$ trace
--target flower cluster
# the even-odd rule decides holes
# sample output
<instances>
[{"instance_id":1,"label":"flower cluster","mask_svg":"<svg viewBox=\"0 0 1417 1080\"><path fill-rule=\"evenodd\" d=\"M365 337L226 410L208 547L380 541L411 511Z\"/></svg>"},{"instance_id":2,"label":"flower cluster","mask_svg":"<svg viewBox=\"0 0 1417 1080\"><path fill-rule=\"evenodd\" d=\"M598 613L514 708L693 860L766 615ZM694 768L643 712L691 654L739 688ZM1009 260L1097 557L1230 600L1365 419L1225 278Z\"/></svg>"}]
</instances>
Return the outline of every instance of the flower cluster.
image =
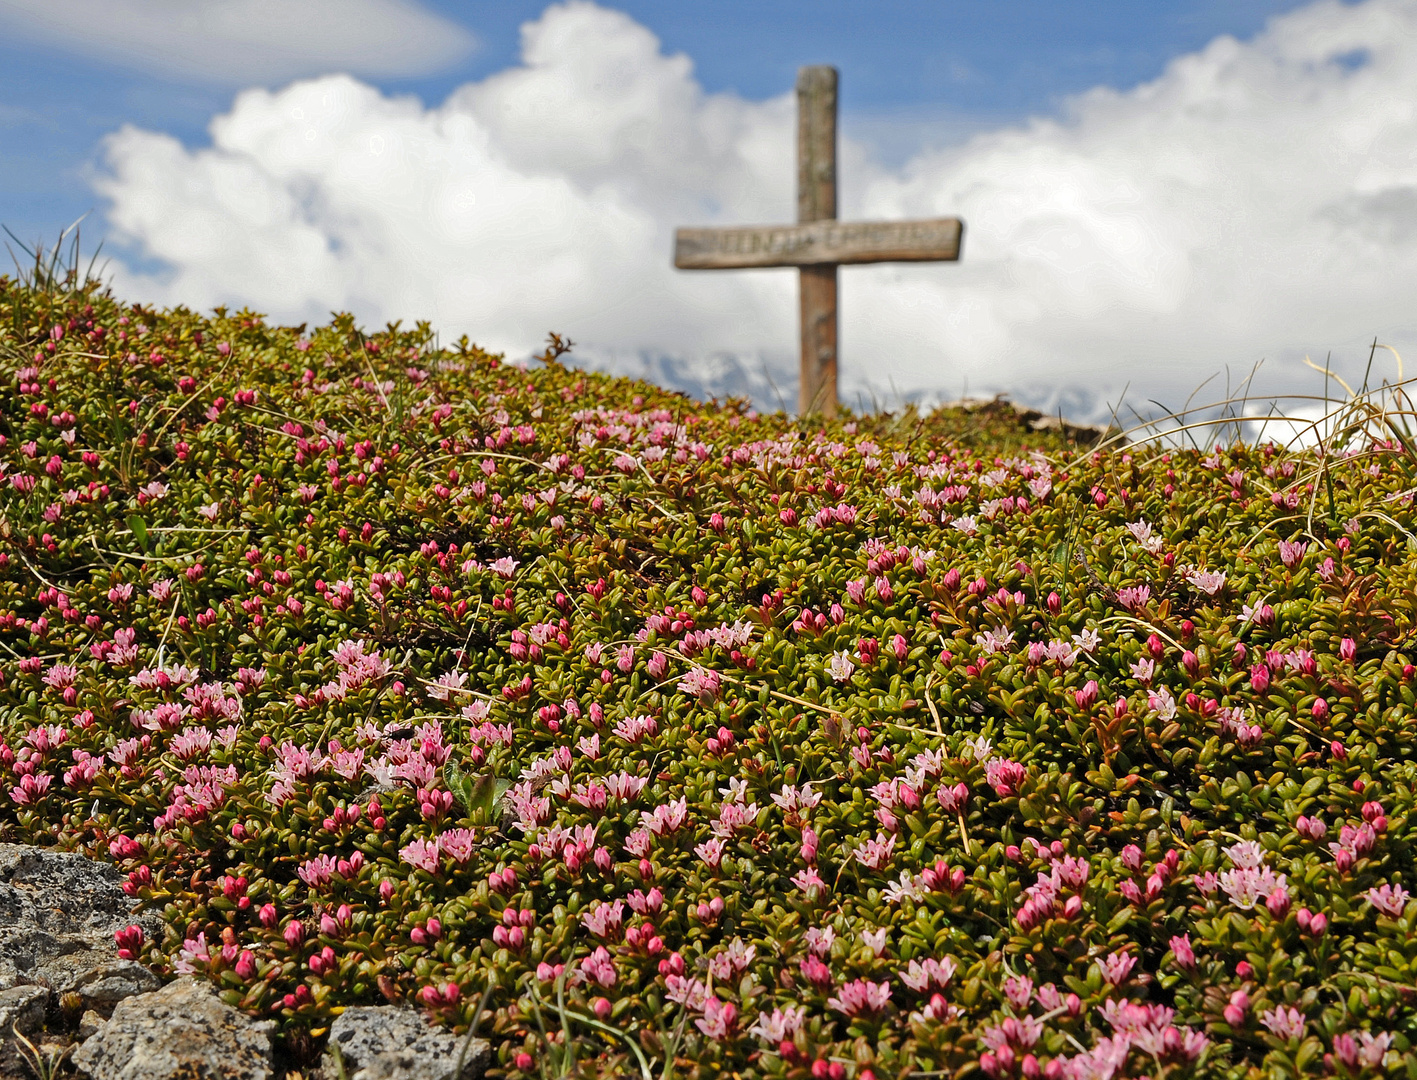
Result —
<instances>
[{"instance_id":1,"label":"flower cluster","mask_svg":"<svg viewBox=\"0 0 1417 1080\"><path fill-rule=\"evenodd\" d=\"M633 1051L697 1064L700 1075L868 1080L914 1074L1025 1077L1396 1075L1417 1072L1414 662L1417 598L1404 444L1377 441L1321 456L1266 445L1190 450L1135 445L1093 450L999 408L803 423L577 370L558 357L522 369L467 344L438 349L427 326L364 335L347 315L315 329L270 327L254 312L154 312L89 287L45 292L0 281L0 840L61 844L118 865L129 893L165 919L167 935L120 934L124 957L213 979L231 1005L276 1020L294 1055L347 1004L404 1000L462 1031L480 1008L501 1076L534 1076L575 1054L584 1075L629 1075Z\"/></svg>"}]
</instances>

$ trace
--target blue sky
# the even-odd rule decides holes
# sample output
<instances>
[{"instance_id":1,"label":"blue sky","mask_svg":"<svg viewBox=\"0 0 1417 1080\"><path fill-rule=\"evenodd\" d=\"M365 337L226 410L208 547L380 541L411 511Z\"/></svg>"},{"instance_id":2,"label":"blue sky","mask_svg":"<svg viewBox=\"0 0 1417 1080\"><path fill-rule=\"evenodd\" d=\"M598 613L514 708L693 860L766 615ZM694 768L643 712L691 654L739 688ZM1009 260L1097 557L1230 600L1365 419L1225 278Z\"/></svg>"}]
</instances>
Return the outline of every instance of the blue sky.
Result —
<instances>
[{"instance_id":1,"label":"blue sky","mask_svg":"<svg viewBox=\"0 0 1417 1080\"><path fill-rule=\"evenodd\" d=\"M637 0L613 5L656 33L667 51L688 53L705 90L730 90L752 99L772 98L792 86L798 65L831 62L842 70L842 125L870 142L888 160L902 160L924 145L949 144L978 129L1056 111L1069 96L1097 85L1125 87L1156 77L1171 58L1199 48L1220 34L1252 36L1270 15L1299 6L1294 0L1171 0L1160 4L1098 0L1001 0L967 3L831 0L804 2ZM86 224L100 237L103 207L85 178L100 139L126 122L169 132L192 146L207 145L210 118L228 107L240 83L157 70L149 62L129 63L116 56L98 56L55 33L40 34L0 0L0 220L27 242L50 239L85 211L95 211ZM456 3L442 0L421 5L471 33L471 49L438 71L369 79L390 93L412 93L434 105L461 84L503 70L517 60L519 28L548 5L514 0ZM342 67L292 63L289 74L316 75Z\"/></svg>"},{"instance_id":2,"label":"blue sky","mask_svg":"<svg viewBox=\"0 0 1417 1080\"><path fill-rule=\"evenodd\" d=\"M848 399L939 398L992 390L1092 414L1122 393L1174 401L1214 374L1235 382L1261 360L1279 387L1299 378L1306 353L1359 372L1372 338L1417 347L1417 322L1401 284L1417 271L1417 0L959 3L497 2L470 4L408 0L0 0L0 220L26 241L48 240L85 211L84 249L105 238L114 288L129 298L202 307L244 303L297 323L349 309L366 322L419 318L522 357L553 327L577 338L584 362L661 378L698 392L748 388L764 400L795 368L795 281L789 270L700 275L673 272L666 255L675 224L790 220L793 204L791 84L799 64L833 62L842 75L841 215L857 217L964 216L967 241L959 265L843 270L843 387Z\"/></svg>"}]
</instances>

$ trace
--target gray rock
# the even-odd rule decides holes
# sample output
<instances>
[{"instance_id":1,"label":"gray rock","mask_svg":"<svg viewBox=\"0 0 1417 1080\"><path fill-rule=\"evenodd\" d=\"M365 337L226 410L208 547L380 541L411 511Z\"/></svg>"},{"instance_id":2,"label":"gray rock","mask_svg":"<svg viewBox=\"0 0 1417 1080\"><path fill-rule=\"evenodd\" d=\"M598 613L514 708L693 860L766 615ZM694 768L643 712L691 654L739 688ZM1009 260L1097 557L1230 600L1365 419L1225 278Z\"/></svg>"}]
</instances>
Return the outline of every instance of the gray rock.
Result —
<instances>
[{"instance_id":1,"label":"gray rock","mask_svg":"<svg viewBox=\"0 0 1417 1080\"><path fill-rule=\"evenodd\" d=\"M133 996L158 990L162 984L160 979L146 967L133 961L113 959L95 961L93 954L77 954L70 957L63 957L44 965L50 985L56 996L73 993L78 996L80 1008L99 1010L106 1014L120 1001Z\"/></svg>"},{"instance_id":2,"label":"gray rock","mask_svg":"<svg viewBox=\"0 0 1417 1080\"><path fill-rule=\"evenodd\" d=\"M484 1039L473 1039L466 1052L461 1077L457 1075L458 1062L466 1039L430 1025L422 1013L413 1009L394 1006L356 1006L347 1008L334 1022L330 1031L330 1047L338 1047L348 1080L476 1080L482 1076L490 1060L490 1044ZM327 1080L334 1080L340 1075L334 1052L329 1050L322 1061L322 1070Z\"/></svg>"},{"instance_id":3,"label":"gray rock","mask_svg":"<svg viewBox=\"0 0 1417 1080\"><path fill-rule=\"evenodd\" d=\"M266 1080L274 1076L271 1035L276 1025L270 1021L255 1021L221 1001L212 985L190 976L180 979L159 991L128 998L116 1004L111 1019L85 1041L71 1058L81 1072L96 1080Z\"/></svg>"},{"instance_id":4,"label":"gray rock","mask_svg":"<svg viewBox=\"0 0 1417 1080\"><path fill-rule=\"evenodd\" d=\"M39 986L23 985L0 991L0 1040L10 1037L13 1032L27 1033L35 1031L43 1025L49 998L49 991Z\"/></svg>"},{"instance_id":5,"label":"gray rock","mask_svg":"<svg viewBox=\"0 0 1417 1080\"><path fill-rule=\"evenodd\" d=\"M107 1019L101 1014L91 1009L84 1012L80 1019L77 1033L80 1041L86 1040L101 1030Z\"/></svg>"},{"instance_id":6,"label":"gray rock","mask_svg":"<svg viewBox=\"0 0 1417 1080\"><path fill-rule=\"evenodd\" d=\"M133 915L137 902L122 892L122 875L113 867L76 854L23 845L0 844L0 989L25 984L38 984L62 994L73 991L105 1008L128 994L155 988L158 981L137 964L117 960L114 932L137 922L150 938L162 934L161 921L154 915ZM93 994L85 996L84 988L92 986Z\"/></svg>"}]
</instances>

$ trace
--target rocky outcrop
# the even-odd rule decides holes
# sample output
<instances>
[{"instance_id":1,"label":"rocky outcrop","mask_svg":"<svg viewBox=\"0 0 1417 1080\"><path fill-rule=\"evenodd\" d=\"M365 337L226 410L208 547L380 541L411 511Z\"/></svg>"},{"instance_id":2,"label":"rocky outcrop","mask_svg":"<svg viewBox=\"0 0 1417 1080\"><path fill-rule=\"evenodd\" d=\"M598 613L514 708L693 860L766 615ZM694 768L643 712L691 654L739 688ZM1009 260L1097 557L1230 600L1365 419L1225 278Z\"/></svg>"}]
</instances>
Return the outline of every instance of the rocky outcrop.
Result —
<instances>
[{"instance_id":1,"label":"rocky outcrop","mask_svg":"<svg viewBox=\"0 0 1417 1080\"><path fill-rule=\"evenodd\" d=\"M154 915L134 916L135 901L123 893L118 870L76 854L22 845L0 844L0 991L23 986L43 988L50 1007L69 994L68 1005L107 1011L127 996L154 990L161 984L157 977L138 963L117 959L114 932L137 922L149 936L162 934L161 923Z\"/></svg>"},{"instance_id":2,"label":"rocky outcrop","mask_svg":"<svg viewBox=\"0 0 1417 1080\"><path fill-rule=\"evenodd\" d=\"M44 1022L49 991L37 986L16 986L0 992L0 1038L8 1037L13 1031L25 1034L37 1030Z\"/></svg>"},{"instance_id":3,"label":"rocky outcrop","mask_svg":"<svg viewBox=\"0 0 1417 1080\"><path fill-rule=\"evenodd\" d=\"M22 845L0 844L0 1050L13 1032L37 1037L45 1028L67 1042L77 1016L80 1045L70 1059L80 1074L94 1080L268 1080L275 1075L272 1020L257 1021L223 1002L210 982L189 976L163 987L159 978L141 964L118 958L114 933L137 923L149 938L161 940L163 925L155 915L136 913L137 902L122 892L122 877L114 867L76 854ZM488 1041L457 1036L429 1024L423 1013L409 1007L363 1006L347 1008L333 1023L321 1073L330 1080L478 1080L491 1060ZM0 1061L0 1077L10 1076Z\"/></svg>"},{"instance_id":4,"label":"rocky outcrop","mask_svg":"<svg viewBox=\"0 0 1417 1080\"><path fill-rule=\"evenodd\" d=\"M221 1001L211 983L192 977L180 979L158 991L128 998L118 1003L109 1019L75 1051L71 1060L80 1071L95 1080L267 1080L275 1073L271 1037L275 1027L273 1021L256 1021Z\"/></svg>"},{"instance_id":5,"label":"rocky outcrop","mask_svg":"<svg viewBox=\"0 0 1417 1080\"><path fill-rule=\"evenodd\" d=\"M333 1080L340 1075L336 1052L342 1061L345 1075L351 1080L477 1080L485 1071L491 1054L487 1040L458 1037L443 1029L430 1026L422 1012L394 1006L360 1006L348 1008L336 1019L330 1030L329 1048L321 1064L326 1080Z\"/></svg>"}]
</instances>

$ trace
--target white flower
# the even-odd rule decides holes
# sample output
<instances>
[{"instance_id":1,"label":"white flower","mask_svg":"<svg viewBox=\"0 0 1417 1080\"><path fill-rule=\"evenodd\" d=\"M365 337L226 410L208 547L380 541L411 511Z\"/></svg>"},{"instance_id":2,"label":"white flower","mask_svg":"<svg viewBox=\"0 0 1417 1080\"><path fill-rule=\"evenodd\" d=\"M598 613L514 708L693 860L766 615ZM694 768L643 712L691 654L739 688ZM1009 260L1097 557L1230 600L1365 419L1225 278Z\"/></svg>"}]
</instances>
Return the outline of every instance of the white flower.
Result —
<instances>
[{"instance_id":1,"label":"white flower","mask_svg":"<svg viewBox=\"0 0 1417 1080\"><path fill-rule=\"evenodd\" d=\"M440 676L437 680L427 686L427 694L429 698L439 701L448 701L451 693L461 690L467 682L467 675L460 671L449 671Z\"/></svg>"},{"instance_id":2,"label":"white flower","mask_svg":"<svg viewBox=\"0 0 1417 1080\"><path fill-rule=\"evenodd\" d=\"M977 762L982 763L989 759L992 749L992 741L981 735L964 740L962 749L967 750Z\"/></svg>"},{"instance_id":3,"label":"white flower","mask_svg":"<svg viewBox=\"0 0 1417 1080\"><path fill-rule=\"evenodd\" d=\"M1149 696L1148 702L1150 707L1156 714L1159 719L1164 722L1172 720L1176 714L1176 705L1173 697L1168 688L1163 686L1155 689Z\"/></svg>"},{"instance_id":4,"label":"white flower","mask_svg":"<svg viewBox=\"0 0 1417 1080\"><path fill-rule=\"evenodd\" d=\"M1095 651L1100 643L1100 633L1095 629L1087 628L1072 637L1072 643L1084 653L1091 654Z\"/></svg>"},{"instance_id":5,"label":"white flower","mask_svg":"<svg viewBox=\"0 0 1417 1080\"><path fill-rule=\"evenodd\" d=\"M851 660L848 652L840 651L832 655L826 667L827 673L837 682L845 682L850 678L855 669L855 665Z\"/></svg>"},{"instance_id":6,"label":"white flower","mask_svg":"<svg viewBox=\"0 0 1417 1080\"><path fill-rule=\"evenodd\" d=\"M1144 519L1134 523L1129 523L1127 527L1142 548L1150 554L1159 554L1164 548L1164 543L1161 538L1152 534L1152 526Z\"/></svg>"},{"instance_id":7,"label":"white flower","mask_svg":"<svg viewBox=\"0 0 1417 1080\"><path fill-rule=\"evenodd\" d=\"M971 538L977 534L977 520L972 516L965 515L955 519L951 522L951 526L960 531Z\"/></svg>"},{"instance_id":8,"label":"white flower","mask_svg":"<svg viewBox=\"0 0 1417 1080\"><path fill-rule=\"evenodd\" d=\"M1195 588L1211 596L1217 595L1224 587L1226 579L1225 571L1209 572L1196 570L1189 573L1186 580Z\"/></svg>"},{"instance_id":9,"label":"white flower","mask_svg":"<svg viewBox=\"0 0 1417 1080\"><path fill-rule=\"evenodd\" d=\"M997 630L987 630L976 636L976 642L984 653L990 655L1001 652L1006 652L1014 641L1013 631L999 627Z\"/></svg>"}]
</instances>

